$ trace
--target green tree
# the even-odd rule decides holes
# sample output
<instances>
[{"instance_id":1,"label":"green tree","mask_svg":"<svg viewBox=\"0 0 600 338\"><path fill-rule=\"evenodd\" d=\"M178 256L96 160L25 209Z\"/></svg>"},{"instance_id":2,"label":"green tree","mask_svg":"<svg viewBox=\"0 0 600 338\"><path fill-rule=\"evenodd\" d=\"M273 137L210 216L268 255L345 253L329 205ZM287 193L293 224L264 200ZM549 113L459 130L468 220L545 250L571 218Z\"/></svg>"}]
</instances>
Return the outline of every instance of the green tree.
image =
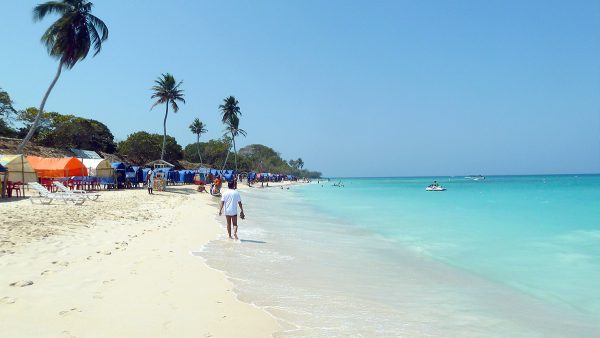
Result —
<instances>
[{"instance_id":1,"label":"green tree","mask_svg":"<svg viewBox=\"0 0 600 338\"><path fill-rule=\"evenodd\" d=\"M37 141L41 134L49 132L52 128L53 124L64 122L68 119L68 115L62 115L55 112L45 112L40 115L38 109L34 107L30 107L23 110L18 111L16 120L24 126L19 131L19 137L25 137L31 128L34 122L39 115L38 124L32 137L32 139Z\"/></svg>"},{"instance_id":2,"label":"green tree","mask_svg":"<svg viewBox=\"0 0 600 338\"><path fill-rule=\"evenodd\" d=\"M7 92L2 90L1 86L0 88L0 117L6 117L6 115L12 113L16 113L16 111L13 106L13 102Z\"/></svg>"},{"instance_id":3,"label":"green tree","mask_svg":"<svg viewBox=\"0 0 600 338\"><path fill-rule=\"evenodd\" d=\"M197 151L201 166L202 166L202 157L200 151L200 143L199 138L200 140L200 135L207 132L207 129L206 129L204 124L197 118L195 118L193 122L189 127L193 134L194 133L197 137L197 143L196 141L197 147Z\"/></svg>"},{"instance_id":4,"label":"green tree","mask_svg":"<svg viewBox=\"0 0 600 338\"><path fill-rule=\"evenodd\" d=\"M213 140L206 142L188 144L184 150L184 160L191 162L199 162L199 157L197 152L197 148L200 147L201 152L204 165L206 165L214 168L218 168L222 167L225 155L229 150L229 143L225 139Z\"/></svg>"},{"instance_id":5,"label":"green tree","mask_svg":"<svg viewBox=\"0 0 600 338\"><path fill-rule=\"evenodd\" d=\"M126 156L128 160L135 164L142 165L154 160L156 160L163 150L161 143L165 139L163 135L157 134L151 134L144 131L136 132L128 136L127 139L119 143L117 148L119 154ZM169 162L175 162L183 158L183 152L182 148L173 137L166 135L165 152L165 160Z\"/></svg>"},{"instance_id":6,"label":"green tree","mask_svg":"<svg viewBox=\"0 0 600 338\"><path fill-rule=\"evenodd\" d=\"M157 101L153 105L151 109L160 104L165 104L166 108L163 125L163 142L160 160L164 160L167 135L166 130L166 125L169 108L169 104L170 104L175 114L179 109L177 102L183 102L185 105L183 90L179 89L182 82L177 83L174 77L171 74L167 73L160 76L155 82L155 86L151 87L154 93L151 97L153 99L157 98Z\"/></svg>"},{"instance_id":7,"label":"green tree","mask_svg":"<svg viewBox=\"0 0 600 338\"><path fill-rule=\"evenodd\" d=\"M76 148L113 153L116 149L116 145L114 141L114 136L106 125L96 120L79 117L72 115L64 115L54 112L44 112L39 120L37 131L32 138L35 142L45 146L59 148ZM35 108L31 107L18 112L17 117L18 121L25 125L25 128L21 130L23 132L29 128L40 112Z\"/></svg>"},{"instance_id":8,"label":"green tree","mask_svg":"<svg viewBox=\"0 0 600 338\"><path fill-rule=\"evenodd\" d=\"M44 109L45 104L49 95L61 74L62 68L71 69L77 62L86 58L91 48L96 56L100 51L103 43L108 37L108 29L102 20L91 14L93 4L85 0L56 0L37 5L33 10L34 20L40 21L50 14L59 14L60 18L51 25L42 36L42 42L51 56L59 60L58 70L43 98L37 115L31 126L29 131L18 148L18 152L22 153L24 148L34 134Z\"/></svg>"},{"instance_id":9,"label":"green tree","mask_svg":"<svg viewBox=\"0 0 600 338\"><path fill-rule=\"evenodd\" d=\"M11 128L9 120L12 115L16 113L16 111L13 106L13 102L10 97L8 93L0 88L0 136L15 137L17 132L12 128Z\"/></svg>"},{"instance_id":10,"label":"green tree","mask_svg":"<svg viewBox=\"0 0 600 338\"><path fill-rule=\"evenodd\" d=\"M109 153L114 153L116 149L116 145L114 141L114 137L106 125L98 121L69 115L67 115L68 120L61 122L53 122L51 128L47 131L40 133L37 142L46 146L60 148L73 148L99 151Z\"/></svg>"}]
</instances>

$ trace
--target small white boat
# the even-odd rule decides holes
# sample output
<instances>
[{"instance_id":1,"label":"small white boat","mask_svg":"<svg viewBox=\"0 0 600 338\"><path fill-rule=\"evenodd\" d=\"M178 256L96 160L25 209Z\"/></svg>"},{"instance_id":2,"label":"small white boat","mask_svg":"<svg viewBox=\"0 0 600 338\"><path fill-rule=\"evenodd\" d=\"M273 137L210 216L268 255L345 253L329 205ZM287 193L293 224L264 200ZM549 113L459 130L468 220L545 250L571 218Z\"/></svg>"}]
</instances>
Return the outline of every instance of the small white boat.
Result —
<instances>
[{"instance_id":1,"label":"small white boat","mask_svg":"<svg viewBox=\"0 0 600 338\"><path fill-rule=\"evenodd\" d=\"M441 186L437 186L431 185L425 188L426 191L444 191L447 189Z\"/></svg>"}]
</instances>

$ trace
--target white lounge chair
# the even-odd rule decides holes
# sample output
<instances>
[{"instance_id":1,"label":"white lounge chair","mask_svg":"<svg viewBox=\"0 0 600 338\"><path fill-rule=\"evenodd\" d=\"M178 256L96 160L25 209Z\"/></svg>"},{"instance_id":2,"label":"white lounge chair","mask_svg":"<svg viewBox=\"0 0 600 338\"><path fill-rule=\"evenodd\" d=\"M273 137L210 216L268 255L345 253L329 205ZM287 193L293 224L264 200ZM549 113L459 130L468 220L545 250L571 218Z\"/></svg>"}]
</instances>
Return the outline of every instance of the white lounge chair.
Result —
<instances>
[{"instance_id":1,"label":"white lounge chair","mask_svg":"<svg viewBox=\"0 0 600 338\"><path fill-rule=\"evenodd\" d=\"M73 194L66 194L61 192L57 193L53 193L49 191L42 185L36 182L32 182L27 185L31 187L39 194L37 196L33 196L30 200L32 204L35 200L39 200L41 204L50 204L54 200L62 200L65 204L70 203L80 205L84 203L86 199L85 197Z\"/></svg>"},{"instance_id":2,"label":"white lounge chair","mask_svg":"<svg viewBox=\"0 0 600 338\"><path fill-rule=\"evenodd\" d=\"M90 200L95 201L100 197L100 193L89 193L84 190L71 190L63 184L61 182L55 181L54 180L53 185L57 187L61 193L68 194L72 194L76 195L81 196Z\"/></svg>"}]
</instances>

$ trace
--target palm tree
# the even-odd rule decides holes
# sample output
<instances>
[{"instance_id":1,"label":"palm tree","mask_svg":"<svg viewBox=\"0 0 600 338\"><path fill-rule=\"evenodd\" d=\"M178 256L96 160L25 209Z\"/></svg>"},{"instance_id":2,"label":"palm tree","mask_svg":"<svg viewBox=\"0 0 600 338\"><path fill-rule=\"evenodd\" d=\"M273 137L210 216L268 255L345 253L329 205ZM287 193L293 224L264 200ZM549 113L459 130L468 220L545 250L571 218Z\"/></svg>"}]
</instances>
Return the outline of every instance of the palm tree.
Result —
<instances>
[{"instance_id":1,"label":"palm tree","mask_svg":"<svg viewBox=\"0 0 600 338\"><path fill-rule=\"evenodd\" d=\"M195 118L193 122L189 127L192 132L193 133L197 135L197 150L200 160L201 168L203 164L202 162L202 158L200 152L200 145L199 141L200 135L207 132L207 129L206 129L204 124L197 118Z\"/></svg>"},{"instance_id":2,"label":"palm tree","mask_svg":"<svg viewBox=\"0 0 600 338\"><path fill-rule=\"evenodd\" d=\"M185 103L183 91L178 87L182 84L181 80L178 84L171 74L167 73L162 75L155 81L155 85L151 88L155 93L150 97L153 99L158 98L151 108L152 109L159 104L165 104L166 108L163 126L163 144L161 154L161 160L164 160L166 141L166 124L170 103L174 113L178 112L179 108L177 102L178 101Z\"/></svg>"},{"instance_id":3,"label":"palm tree","mask_svg":"<svg viewBox=\"0 0 600 338\"><path fill-rule=\"evenodd\" d=\"M238 105L239 103L234 96L230 96L226 98L224 100L224 104L220 105L219 108L221 110L222 116L222 121L225 125L226 124L230 121L232 116L237 116L242 114Z\"/></svg>"},{"instance_id":4,"label":"palm tree","mask_svg":"<svg viewBox=\"0 0 600 338\"><path fill-rule=\"evenodd\" d=\"M237 152L235 140L235 137L241 135L245 137L247 134L245 130L239 128L239 117L233 114L228 122L228 131L230 132L233 145L234 149L234 155L235 171L237 172L238 169L237 164Z\"/></svg>"},{"instance_id":5,"label":"palm tree","mask_svg":"<svg viewBox=\"0 0 600 338\"><path fill-rule=\"evenodd\" d=\"M237 152L235 142L235 137L239 135L245 136L246 132L242 129L239 128L239 116L242 114L238 105L239 103L234 96L230 96L224 99L224 104L220 105L219 108L222 114L222 121L226 126L225 132L230 134L232 143L234 148L235 162L235 169L237 172ZM224 164L223 169L225 168L229 154L229 150L228 150Z\"/></svg>"},{"instance_id":6,"label":"palm tree","mask_svg":"<svg viewBox=\"0 0 600 338\"><path fill-rule=\"evenodd\" d=\"M18 148L18 153L22 153L25 146L30 140L38 126L47 99L58 79L63 68L72 69L77 62L86 58L91 48L94 52L93 57L100 52L103 42L107 40L109 31L103 21L90 13L94 4L86 0L56 0L37 5L33 11L34 21L40 21L50 14L58 14L62 16L48 28L41 38L42 42L46 47L49 55L59 60L58 70L43 98L37 115L26 136Z\"/></svg>"}]
</instances>

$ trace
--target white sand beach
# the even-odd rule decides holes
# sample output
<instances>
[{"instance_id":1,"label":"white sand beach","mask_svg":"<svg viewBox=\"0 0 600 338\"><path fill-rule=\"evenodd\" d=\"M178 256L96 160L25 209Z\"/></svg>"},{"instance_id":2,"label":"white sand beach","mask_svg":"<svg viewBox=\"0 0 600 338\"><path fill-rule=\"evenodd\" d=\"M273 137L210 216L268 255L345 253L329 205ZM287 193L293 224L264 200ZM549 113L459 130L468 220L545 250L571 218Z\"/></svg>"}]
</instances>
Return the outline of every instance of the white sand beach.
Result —
<instances>
[{"instance_id":1,"label":"white sand beach","mask_svg":"<svg viewBox=\"0 0 600 338\"><path fill-rule=\"evenodd\" d=\"M150 197L144 189L104 192L98 202L88 201L83 206L65 205L57 201L50 205L33 205L27 200L0 202L0 319L0 337L269 337L279 328L275 318L255 306L238 301L224 273L210 268L194 252L224 231L215 219L218 199L207 194L196 193L193 186L176 186Z\"/></svg>"}]
</instances>

